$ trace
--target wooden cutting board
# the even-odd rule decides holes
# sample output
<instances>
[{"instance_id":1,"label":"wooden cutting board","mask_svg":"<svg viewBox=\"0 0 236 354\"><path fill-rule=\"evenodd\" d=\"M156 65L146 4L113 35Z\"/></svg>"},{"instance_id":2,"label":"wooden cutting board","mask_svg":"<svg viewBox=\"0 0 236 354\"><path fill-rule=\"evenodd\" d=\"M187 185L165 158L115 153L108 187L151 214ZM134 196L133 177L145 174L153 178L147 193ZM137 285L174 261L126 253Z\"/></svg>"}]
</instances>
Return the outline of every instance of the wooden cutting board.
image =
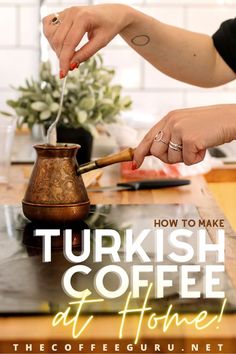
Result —
<instances>
[{"instance_id":1,"label":"wooden cutting board","mask_svg":"<svg viewBox=\"0 0 236 354\"><path fill-rule=\"evenodd\" d=\"M102 175L102 170L99 169L97 170L90 171L82 175L83 180L86 188L92 184L99 180Z\"/></svg>"}]
</instances>

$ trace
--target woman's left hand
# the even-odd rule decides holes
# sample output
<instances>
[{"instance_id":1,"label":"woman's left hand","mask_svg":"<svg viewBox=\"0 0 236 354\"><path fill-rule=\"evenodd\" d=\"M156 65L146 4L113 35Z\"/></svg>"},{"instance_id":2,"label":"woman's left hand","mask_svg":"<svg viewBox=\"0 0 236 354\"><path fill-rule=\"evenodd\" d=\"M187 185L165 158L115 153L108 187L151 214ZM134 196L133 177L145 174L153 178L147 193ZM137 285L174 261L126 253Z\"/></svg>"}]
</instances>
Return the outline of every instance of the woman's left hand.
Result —
<instances>
[{"instance_id":1,"label":"woman's left hand","mask_svg":"<svg viewBox=\"0 0 236 354\"><path fill-rule=\"evenodd\" d=\"M236 104L229 104L227 105L220 105L186 109L176 110L171 112L155 125L151 129L146 135L139 145L135 150L134 157L134 168L140 166L144 160L145 156L152 155L169 164L183 162L187 165L196 164L204 159L207 148L223 144L236 139Z\"/></svg>"},{"instance_id":2,"label":"woman's left hand","mask_svg":"<svg viewBox=\"0 0 236 354\"><path fill-rule=\"evenodd\" d=\"M100 4L102 5L82 6L75 6L68 8L57 14L50 14L43 19L43 30L45 35L51 46L58 56L60 63L60 74L61 78L67 75L69 69L73 70L81 63L87 60L105 46L119 33L132 22L133 15L133 10L128 6L120 4ZM88 40L81 48L77 48L87 32Z\"/></svg>"}]
</instances>

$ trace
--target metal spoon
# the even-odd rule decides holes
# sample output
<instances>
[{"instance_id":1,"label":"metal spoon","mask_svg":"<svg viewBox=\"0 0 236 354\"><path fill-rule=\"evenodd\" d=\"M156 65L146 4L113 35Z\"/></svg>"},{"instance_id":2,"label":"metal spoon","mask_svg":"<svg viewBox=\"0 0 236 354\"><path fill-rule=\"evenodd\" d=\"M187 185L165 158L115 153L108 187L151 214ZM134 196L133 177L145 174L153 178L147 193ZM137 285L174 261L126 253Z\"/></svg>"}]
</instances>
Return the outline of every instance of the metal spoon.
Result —
<instances>
[{"instance_id":1,"label":"metal spoon","mask_svg":"<svg viewBox=\"0 0 236 354\"><path fill-rule=\"evenodd\" d=\"M66 83L67 75L63 80L62 89L60 99L59 109L55 120L50 126L48 129L47 134L47 143L50 145L56 145L57 143L57 133L56 128L61 116L63 105L64 94L66 85Z\"/></svg>"}]
</instances>

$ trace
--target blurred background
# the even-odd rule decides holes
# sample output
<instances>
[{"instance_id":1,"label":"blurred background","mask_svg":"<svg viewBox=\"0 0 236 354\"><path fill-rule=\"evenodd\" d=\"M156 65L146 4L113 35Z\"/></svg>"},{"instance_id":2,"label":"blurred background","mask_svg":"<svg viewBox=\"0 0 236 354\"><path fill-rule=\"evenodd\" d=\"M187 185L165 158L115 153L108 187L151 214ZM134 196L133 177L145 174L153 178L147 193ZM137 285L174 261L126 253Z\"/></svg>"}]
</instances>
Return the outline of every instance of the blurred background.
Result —
<instances>
[{"instance_id":1,"label":"blurred background","mask_svg":"<svg viewBox=\"0 0 236 354\"><path fill-rule=\"evenodd\" d=\"M128 113L130 123L140 120L144 121L147 127L151 126L152 122L160 118L170 110L179 108L224 103L235 103L236 95L236 81L218 88L210 89L202 89L181 83L162 74L155 69L132 50L128 46L121 38L117 37L102 52L105 64L116 69L116 75L114 81L122 85L124 93L130 95L133 101L132 112ZM56 56L48 46L46 41L40 34L40 19L46 15L60 11L67 7L80 4L97 4L101 1L67 0L0 0L0 72L1 76L0 85L0 110L6 110L6 100L15 97L16 93L11 89L10 85L18 86L24 82L26 78L33 76L37 78L39 70L39 61L48 59L52 62L54 72L58 73L58 62ZM235 16L236 0L127 0L123 3L133 6L141 11L151 15L161 21L195 31L206 33L212 35L223 21ZM233 143L231 146L234 152Z\"/></svg>"}]
</instances>

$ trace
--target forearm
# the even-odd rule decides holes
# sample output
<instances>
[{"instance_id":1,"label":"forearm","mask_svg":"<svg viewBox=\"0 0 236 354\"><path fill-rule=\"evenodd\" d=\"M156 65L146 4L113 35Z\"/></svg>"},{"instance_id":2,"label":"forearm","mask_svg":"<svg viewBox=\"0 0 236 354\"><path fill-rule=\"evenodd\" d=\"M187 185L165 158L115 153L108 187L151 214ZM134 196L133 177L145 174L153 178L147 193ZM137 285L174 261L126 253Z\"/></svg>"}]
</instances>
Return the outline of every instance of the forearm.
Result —
<instances>
[{"instance_id":1,"label":"forearm","mask_svg":"<svg viewBox=\"0 0 236 354\"><path fill-rule=\"evenodd\" d=\"M199 34L175 27L164 24L153 18L131 8L128 8L129 13L130 23L120 34L125 41L137 52L159 70L169 76L181 81L198 86L205 87L211 87L218 86L235 79L235 74L223 60L219 55L215 48L211 37L203 34Z\"/></svg>"}]
</instances>

